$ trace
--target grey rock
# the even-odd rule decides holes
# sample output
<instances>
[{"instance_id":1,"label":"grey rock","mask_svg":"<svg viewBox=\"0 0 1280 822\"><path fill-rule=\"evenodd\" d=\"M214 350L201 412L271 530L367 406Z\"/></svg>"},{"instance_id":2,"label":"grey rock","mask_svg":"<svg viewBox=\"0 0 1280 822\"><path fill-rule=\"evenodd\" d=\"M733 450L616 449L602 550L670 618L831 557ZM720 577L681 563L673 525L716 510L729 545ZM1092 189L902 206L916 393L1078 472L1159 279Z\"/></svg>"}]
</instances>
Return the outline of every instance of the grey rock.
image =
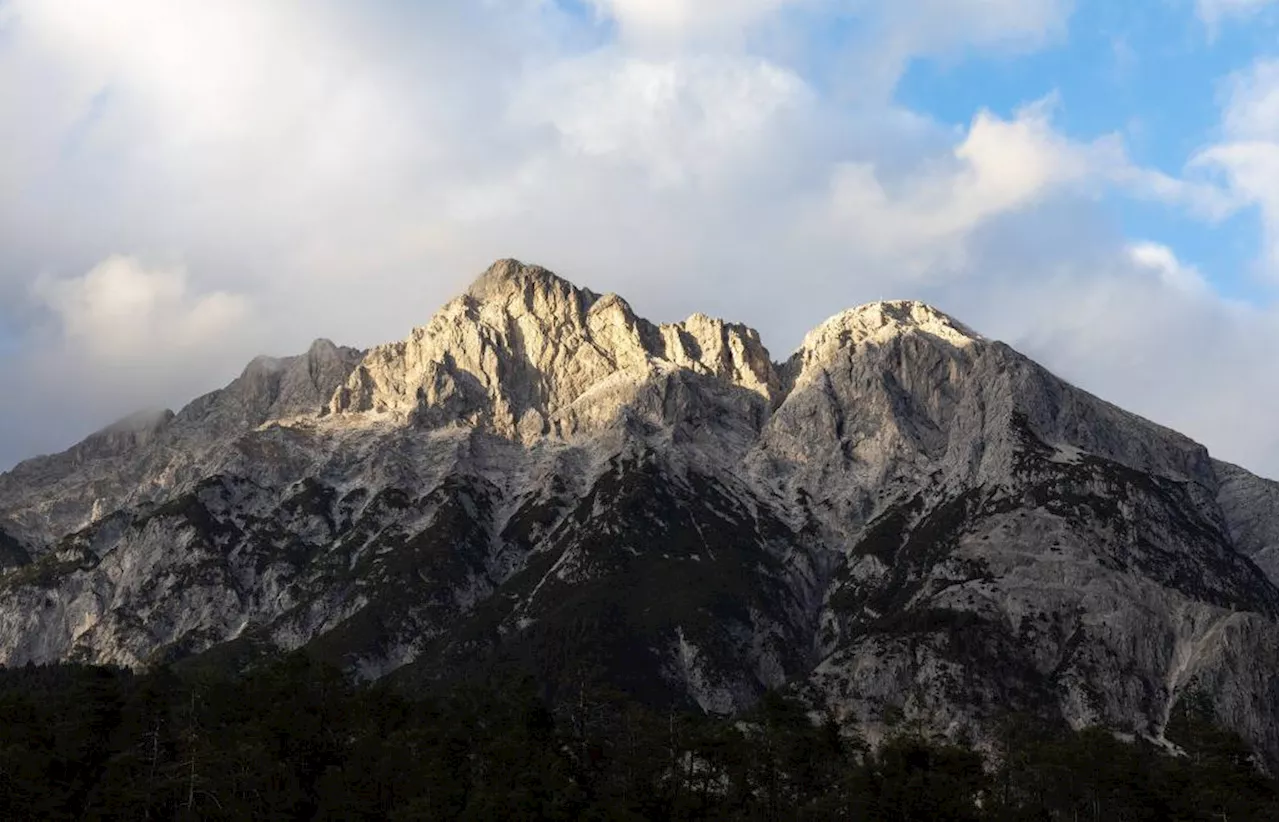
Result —
<instances>
[{"instance_id":1,"label":"grey rock","mask_svg":"<svg viewBox=\"0 0 1280 822\"><path fill-rule=\"evenodd\" d=\"M1277 584L1277 523L1280 519L1276 481L1262 478L1229 463L1213 460L1213 466L1218 478L1217 500L1222 510L1231 539L1237 550L1249 557L1264 571L1273 584Z\"/></svg>"},{"instance_id":2,"label":"grey rock","mask_svg":"<svg viewBox=\"0 0 1280 822\"><path fill-rule=\"evenodd\" d=\"M1276 483L1213 459L1201 445L1074 388L1008 347L919 302L887 301L845 311L817 327L788 361L775 365L753 329L700 315L659 326L636 316L624 299L577 288L544 269L503 259L406 339L360 352L320 340L298 358L256 358L235 381L180 410L122 420L62 454L25 461L0 480L0 663L78 659L134 666L243 647L307 648L365 677L423 683L498 660L535 669L552 693L592 671L642 697L725 714L749 706L766 688L787 686L878 739L893 714L948 735L983 735L1009 709L1161 740L1172 707L1194 692L1271 762L1276 757Z\"/></svg>"}]
</instances>

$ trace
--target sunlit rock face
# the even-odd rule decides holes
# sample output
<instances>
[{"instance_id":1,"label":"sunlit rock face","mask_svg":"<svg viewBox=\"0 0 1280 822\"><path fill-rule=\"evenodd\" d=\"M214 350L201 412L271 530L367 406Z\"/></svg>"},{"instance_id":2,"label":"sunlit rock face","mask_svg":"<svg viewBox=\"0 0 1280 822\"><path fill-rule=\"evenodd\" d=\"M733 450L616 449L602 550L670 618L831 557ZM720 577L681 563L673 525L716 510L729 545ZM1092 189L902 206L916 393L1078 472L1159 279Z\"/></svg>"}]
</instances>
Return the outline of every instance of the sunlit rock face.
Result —
<instances>
[{"instance_id":1,"label":"sunlit rock face","mask_svg":"<svg viewBox=\"0 0 1280 822\"><path fill-rule=\"evenodd\" d=\"M984 736L1009 709L1160 739L1172 708L1192 695L1207 698L1220 721L1275 761L1277 484L1211 458L1201 445L1072 387L1016 352L920 302L892 301L852 308L819 325L788 360L775 364L753 329L700 315L660 326L638 317L623 299L578 288L539 267L503 259L406 339L360 352L321 340L299 357L255 359L235 381L178 411L133 415L60 454L28 460L0 478L0 662L72 659L142 666L194 655L235 666L268 649L306 648L364 678L392 677L418 687L492 665L530 670L552 696L597 678L646 700L726 713L748 707L766 688L789 687L876 740L892 714L947 735Z\"/></svg>"},{"instance_id":2,"label":"sunlit rock face","mask_svg":"<svg viewBox=\"0 0 1280 822\"><path fill-rule=\"evenodd\" d=\"M490 268L463 295L447 304L426 326L414 330L407 340L372 348L333 397L329 410L335 414L384 414L428 428L465 425L530 444L547 435L559 438L606 429L626 409L635 405L651 412L655 384L685 375L707 377L726 386L756 393L768 404L779 393L776 372L755 331L696 314L684 323L656 326L636 316L626 302L616 295L601 296L575 287L541 268L503 259Z\"/></svg>"}]
</instances>

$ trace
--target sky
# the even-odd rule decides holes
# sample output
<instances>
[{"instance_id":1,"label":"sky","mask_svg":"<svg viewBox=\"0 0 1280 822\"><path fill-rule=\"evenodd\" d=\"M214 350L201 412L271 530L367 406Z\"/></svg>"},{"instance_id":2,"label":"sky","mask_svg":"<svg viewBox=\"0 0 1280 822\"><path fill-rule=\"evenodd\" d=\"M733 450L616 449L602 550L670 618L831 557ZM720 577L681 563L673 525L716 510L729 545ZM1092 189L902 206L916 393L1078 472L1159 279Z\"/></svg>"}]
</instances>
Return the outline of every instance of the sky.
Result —
<instances>
[{"instance_id":1,"label":"sky","mask_svg":"<svg viewBox=\"0 0 1280 822\"><path fill-rule=\"evenodd\" d=\"M1217 456L1275 478L1280 450L1277 299L1278 143L1276 3L1250 0L477 0L462 2L285 0L0 0L0 434L0 469L38 453L57 451L134 409L177 406L232 379L254 355L300 353L316 336L361 347L404 337L498 257L540 263L585 288L621 293L643 317L670 322L700 311L756 326L776 360L785 359L811 327L844 308L884 298L925 299L989 337L1003 340L1086 390L1201 441Z\"/></svg>"}]
</instances>

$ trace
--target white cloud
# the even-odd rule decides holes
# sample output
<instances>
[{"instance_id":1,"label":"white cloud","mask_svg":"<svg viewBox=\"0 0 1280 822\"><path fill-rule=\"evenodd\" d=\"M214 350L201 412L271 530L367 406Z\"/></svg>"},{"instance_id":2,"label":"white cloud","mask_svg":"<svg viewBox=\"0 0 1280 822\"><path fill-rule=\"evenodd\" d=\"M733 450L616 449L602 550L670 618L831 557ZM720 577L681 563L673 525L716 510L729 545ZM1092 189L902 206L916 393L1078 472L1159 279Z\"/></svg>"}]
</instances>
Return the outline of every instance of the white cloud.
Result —
<instances>
[{"instance_id":1,"label":"white cloud","mask_svg":"<svg viewBox=\"0 0 1280 822\"><path fill-rule=\"evenodd\" d=\"M845 162L834 170L825 224L832 235L844 237L849 245L880 259L908 261L907 269L921 275L931 271L936 275L963 262L963 243L976 228L996 216L1031 205L1054 188L1083 179L1090 171L1077 150L1055 137L1039 107L1033 107L1006 121L985 112L976 117L966 136L949 156L925 162L902 180L882 181L873 162Z\"/></svg>"},{"instance_id":2,"label":"white cloud","mask_svg":"<svg viewBox=\"0 0 1280 822\"><path fill-rule=\"evenodd\" d=\"M909 0L905 2L872 3L894 24L898 39L916 53L943 52L958 48L995 47L1021 50L1037 48L1049 40L1062 35L1074 4L1071 0Z\"/></svg>"},{"instance_id":3,"label":"white cloud","mask_svg":"<svg viewBox=\"0 0 1280 822\"><path fill-rule=\"evenodd\" d=\"M1172 249L1165 245L1148 241L1131 243L1127 249L1129 260L1136 266L1155 272L1165 286L1178 291L1194 295L1203 295L1208 293L1208 286L1196 268L1179 261Z\"/></svg>"},{"instance_id":4,"label":"white cloud","mask_svg":"<svg viewBox=\"0 0 1280 822\"><path fill-rule=\"evenodd\" d=\"M921 162L912 172L897 180L882 180L873 162L839 164L832 177L829 210L819 225L826 224L830 233L844 237L849 245L882 258L909 261L908 270L937 276L964 263L966 240L980 227L1003 215L1031 208L1049 197L1065 194L1091 197L1113 186L1138 197L1188 204L1200 211L1219 217L1230 208L1221 194L1212 187L1190 183L1133 164L1118 134L1109 134L1089 142L1072 141L1055 130L1050 117L1057 100L1051 96L1021 109L1008 121L984 110L975 117L964 137L947 156Z\"/></svg>"},{"instance_id":5,"label":"white cloud","mask_svg":"<svg viewBox=\"0 0 1280 822\"><path fill-rule=\"evenodd\" d=\"M1255 141L1230 141L1214 145L1198 153L1192 161L1192 169L1214 169L1222 174L1227 191L1241 206L1259 206L1264 228L1269 238L1271 261L1276 259L1276 225L1278 216L1276 182L1280 175L1276 142Z\"/></svg>"},{"instance_id":6,"label":"white cloud","mask_svg":"<svg viewBox=\"0 0 1280 822\"><path fill-rule=\"evenodd\" d=\"M1064 37L1074 0L860 0L842 6L860 25L852 27L842 60L836 65L833 80L839 84L843 94L864 99L889 99L903 73L914 58L933 57L944 61L962 59L979 51L986 53L1027 53Z\"/></svg>"},{"instance_id":7,"label":"white cloud","mask_svg":"<svg viewBox=\"0 0 1280 822\"><path fill-rule=\"evenodd\" d=\"M319 334L360 346L402 336L494 258L511 255L543 263L586 286L623 293L643 313L663 321L703 310L755 324L780 357L814 323L841 306L883 297L923 297L1016 344L1095 392L1205 440L1213 449L1274 474L1274 404L1259 389L1274 378L1274 312L1240 313L1199 284L1195 269L1159 243L1126 243L1092 201L1107 190L1180 205L1214 220L1242 207L1243 187L1136 166L1118 135L1072 140L1054 126L1052 98L1004 117L982 111L958 131L891 102L903 66L922 55L962 58L974 49L1028 50L1060 37L1071 5L1051 0L776 1L648 4L614 2L601 11L636 38L599 43L603 31L537 0L381 5L123 0L109 4L10 0L0 51L0 131L13 137L0 157L0 320L18 340L0 370L40 386L0 411L0 464L38 442L55 447L137 405L174 404L222 383L256 352L288 354ZM782 21L805 26L833 9L855 23L844 52L858 63L821 76L801 71L807 47L754 42ZM189 262L185 271L107 256L116 249ZM40 270L89 272L69 280L31 281ZM1248 142L1245 126L1229 126L1220 143ZM835 75L859 87L827 93ZM1227 122L1253 122L1244 104ZM55 422L42 407L77 415ZM44 312L27 312L33 292Z\"/></svg>"},{"instance_id":8,"label":"white cloud","mask_svg":"<svg viewBox=\"0 0 1280 822\"><path fill-rule=\"evenodd\" d=\"M1279 68L1276 59L1259 59L1249 69L1230 75L1225 83L1226 103L1223 120L1223 130L1229 137L1241 139L1254 139L1275 142L1280 134L1280 123L1277 85Z\"/></svg>"},{"instance_id":9,"label":"white cloud","mask_svg":"<svg viewBox=\"0 0 1280 822\"><path fill-rule=\"evenodd\" d=\"M599 15L614 19L625 35L644 39L674 39L711 34L721 35L726 31L739 34L746 28L790 5L804 0L587 0Z\"/></svg>"},{"instance_id":10,"label":"white cloud","mask_svg":"<svg viewBox=\"0 0 1280 822\"><path fill-rule=\"evenodd\" d=\"M1141 243L1097 252L1087 257L1060 255L1052 272L1032 279L1012 261L987 260L989 276L970 290L953 289L948 303L979 330L1001 338L1067 379L1109 401L1207 443L1213 455L1276 477L1280 442L1275 421L1280 417L1280 379L1276 366L1275 343L1280 330L1275 307L1259 308L1217 299L1202 289L1193 269L1160 245Z\"/></svg>"},{"instance_id":11,"label":"white cloud","mask_svg":"<svg viewBox=\"0 0 1280 822\"><path fill-rule=\"evenodd\" d=\"M830 81L842 87L842 94L870 100L887 100L911 59L928 56L955 58L977 49L1011 52L1031 51L1063 35L1075 0L586 0L599 18L613 21L623 41L633 47L670 53L671 49L695 45L716 50L753 42L808 63L812 55L814 30L834 43L845 39L840 58L830 68Z\"/></svg>"},{"instance_id":12,"label":"white cloud","mask_svg":"<svg viewBox=\"0 0 1280 822\"><path fill-rule=\"evenodd\" d=\"M1275 8L1274 0L1196 0L1196 14L1209 30L1211 34L1216 33L1217 28L1222 22L1230 20L1244 20L1268 8Z\"/></svg>"},{"instance_id":13,"label":"white cloud","mask_svg":"<svg viewBox=\"0 0 1280 822\"><path fill-rule=\"evenodd\" d=\"M145 364L188 356L191 351L217 345L246 321L250 308L245 297L220 291L195 295L188 293L186 272L181 268L145 268L136 258L118 255L106 259L81 276L67 279L43 277L33 283L33 295L57 317L63 338L85 357L107 363Z\"/></svg>"},{"instance_id":14,"label":"white cloud","mask_svg":"<svg viewBox=\"0 0 1280 822\"><path fill-rule=\"evenodd\" d=\"M642 167L656 186L677 185L740 171L745 158L760 149L760 143L787 113L807 104L810 92L804 82L791 72L762 60L728 57L657 60L627 57L608 50L562 63L530 83L516 100L511 114L519 123L549 124L560 137L560 148L572 154Z\"/></svg>"},{"instance_id":15,"label":"white cloud","mask_svg":"<svg viewBox=\"0 0 1280 822\"><path fill-rule=\"evenodd\" d=\"M1271 278L1280 255L1277 251L1277 230L1280 223L1280 130L1280 94L1278 90L1280 67L1275 59L1255 61L1249 69L1232 74L1226 81L1221 141L1197 153L1189 163L1190 170L1215 172L1221 175L1225 192L1237 208L1258 207L1268 245L1267 276Z\"/></svg>"},{"instance_id":16,"label":"white cloud","mask_svg":"<svg viewBox=\"0 0 1280 822\"><path fill-rule=\"evenodd\" d=\"M645 38L739 35L749 27L767 22L776 23L781 14L790 12L800 15L839 15L892 35L898 48L914 54L931 53L970 46L991 47L1034 48L1062 32L1073 5L1073 0L587 0L599 16L613 20L625 33Z\"/></svg>"},{"instance_id":17,"label":"white cloud","mask_svg":"<svg viewBox=\"0 0 1280 822\"><path fill-rule=\"evenodd\" d=\"M68 278L40 277L29 285L23 301L39 309L24 332L21 350L0 358L0 379L22 389L8 392L0 406L0 464L67 447L76 439L136 410L172 407L227 383L247 362L246 351L258 350L272 338L272 329L245 296L197 288L181 266L148 266L129 256L112 255L80 275Z\"/></svg>"}]
</instances>

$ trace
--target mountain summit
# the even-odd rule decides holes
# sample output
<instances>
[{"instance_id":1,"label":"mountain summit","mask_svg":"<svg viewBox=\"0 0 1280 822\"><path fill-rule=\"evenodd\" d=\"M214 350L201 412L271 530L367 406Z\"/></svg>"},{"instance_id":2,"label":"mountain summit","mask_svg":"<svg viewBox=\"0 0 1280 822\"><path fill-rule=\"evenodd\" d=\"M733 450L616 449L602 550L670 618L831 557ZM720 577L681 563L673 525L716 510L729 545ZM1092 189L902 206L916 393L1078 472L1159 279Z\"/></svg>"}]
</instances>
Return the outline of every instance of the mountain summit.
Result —
<instances>
[{"instance_id":1,"label":"mountain summit","mask_svg":"<svg viewBox=\"0 0 1280 822\"><path fill-rule=\"evenodd\" d=\"M1021 354L918 301L887 301L850 309L820 324L786 362L774 362L753 329L698 314L671 325L641 319L621 297L580 289L542 268L502 259L407 338L360 352L321 340L299 357L254 360L236 380L180 409L122 420L61 454L28 460L0 478L0 663L75 659L140 667L199 655L213 664L242 664L269 650L304 648L365 678L388 678L419 688L484 669L527 670L553 699L595 679L656 704L681 704L724 715L746 708L768 688L786 687L875 740L897 715L943 734L986 734L1010 710L1162 740L1172 710L1193 703L1275 761L1277 484L1213 459L1200 444L1072 387Z\"/></svg>"},{"instance_id":2,"label":"mountain summit","mask_svg":"<svg viewBox=\"0 0 1280 822\"><path fill-rule=\"evenodd\" d=\"M683 377L704 377L749 390L771 401L778 392L778 376L755 330L696 315L682 323L657 326L636 316L624 299L579 289L542 268L504 259L494 264L460 297L446 304L427 326L418 328L405 341L374 347L334 396L329 410L335 414L389 414L425 427L471 425L528 443L547 434L562 437L607 428L624 409L655 402L657 386Z\"/></svg>"}]
</instances>

